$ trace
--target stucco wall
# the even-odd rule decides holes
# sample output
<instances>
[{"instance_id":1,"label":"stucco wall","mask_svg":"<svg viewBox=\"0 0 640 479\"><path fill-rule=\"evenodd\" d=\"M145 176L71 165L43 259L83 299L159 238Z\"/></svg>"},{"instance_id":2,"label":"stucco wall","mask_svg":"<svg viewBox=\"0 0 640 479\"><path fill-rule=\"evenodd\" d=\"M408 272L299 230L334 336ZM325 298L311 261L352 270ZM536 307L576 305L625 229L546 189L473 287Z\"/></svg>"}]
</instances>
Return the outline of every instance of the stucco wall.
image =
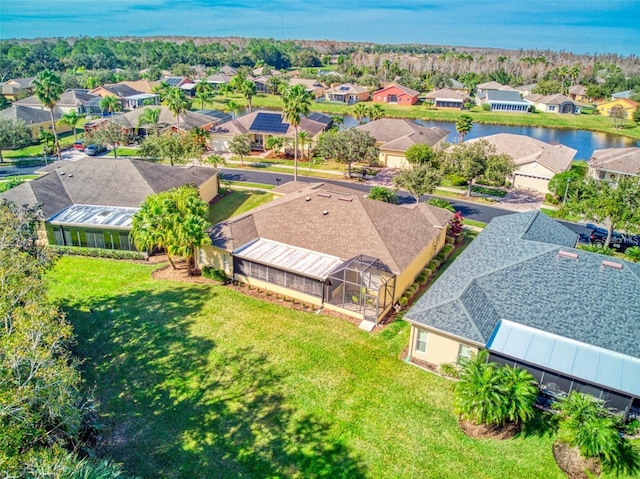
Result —
<instances>
[{"instance_id":1,"label":"stucco wall","mask_svg":"<svg viewBox=\"0 0 640 479\"><path fill-rule=\"evenodd\" d=\"M517 173L550 179L556 174L553 171L536 162L530 162L522 165L518 165L516 172Z\"/></svg>"},{"instance_id":2,"label":"stucco wall","mask_svg":"<svg viewBox=\"0 0 640 479\"><path fill-rule=\"evenodd\" d=\"M379 160L381 164L389 168L395 168L399 169L408 167L409 165L404 155L397 153L393 153L381 151Z\"/></svg>"},{"instance_id":3,"label":"stucco wall","mask_svg":"<svg viewBox=\"0 0 640 479\"><path fill-rule=\"evenodd\" d=\"M215 174L207 181L200 185L199 190L199 195L202 200L208 203L216 196L218 195L218 174Z\"/></svg>"},{"instance_id":4,"label":"stucco wall","mask_svg":"<svg viewBox=\"0 0 640 479\"><path fill-rule=\"evenodd\" d=\"M233 277L233 262L230 253L220 248L209 245L200 247L196 256L196 264L199 269L205 266L208 266L224 270L228 277Z\"/></svg>"},{"instance_id":5,"label":"stucco wall","mask_svg":"<svg viewBox=\"0 0 640 479\"><path fill-rule=\"evenodd\" d=\"M412 357L438 365L449 363L456 363L458 359L459 350L461 343L472 348L472 354L476 355L478 352L478 346L461 340L456 338L446 336L432 331L425 328L420 328L412 324L410 336L410 353ZM418 333L419 328L427 332L427 346L425 354L416 349Z\"/></svg>"}]
</instances>

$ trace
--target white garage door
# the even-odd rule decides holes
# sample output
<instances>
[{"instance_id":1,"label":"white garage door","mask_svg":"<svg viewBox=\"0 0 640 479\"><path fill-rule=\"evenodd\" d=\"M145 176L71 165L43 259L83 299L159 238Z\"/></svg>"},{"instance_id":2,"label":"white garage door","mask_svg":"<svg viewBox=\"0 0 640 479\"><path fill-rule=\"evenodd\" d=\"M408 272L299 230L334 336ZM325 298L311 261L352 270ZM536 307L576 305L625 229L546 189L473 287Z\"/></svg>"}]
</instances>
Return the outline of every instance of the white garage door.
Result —
<instances>
[{"instance_id":1,"label":"white garage door","mask_svg":"<svg viewBox=\"0 0 640 479\"><path fill-rule=\"evenodd\" d=\"M517 174L514 177L514 182L513 187L521 189L530 190L536 191L542 193L549 193L548 186L549 179Z\"/></svg>"},{"instance_id":2,"label":"white garage door","mask_svg":"<svg viewBox=\"0 0 640 479\"><path fill-rule=\"evenodd\" d=\"M228 143L229 145L229 140L227 139L223 139L217 138L219 139L213 139L212 142L212 147L214 151L219 152L228 152L229 150Z\"/></svg>"}]
</instances>

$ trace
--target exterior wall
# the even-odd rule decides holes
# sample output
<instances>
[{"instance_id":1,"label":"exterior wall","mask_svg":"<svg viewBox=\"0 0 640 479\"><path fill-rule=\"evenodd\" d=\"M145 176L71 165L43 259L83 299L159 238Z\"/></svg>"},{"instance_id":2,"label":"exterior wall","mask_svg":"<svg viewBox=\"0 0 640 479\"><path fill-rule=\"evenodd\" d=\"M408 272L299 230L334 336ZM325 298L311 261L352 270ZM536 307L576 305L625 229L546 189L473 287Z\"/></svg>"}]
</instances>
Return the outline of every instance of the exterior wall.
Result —
<instances>
[{"instance_id":1,"label":"exterior wall","mask_svg":"<svg viewBox=\"0 0 640 479\"><path fill-rule=\"evenodd\" d=\"M382 149L380 152L379 160L381 164L389 168L395 168L399 169L407 167L409 165L404 155L397 152L383 151Z\"/></svg>"},{"instance_id":2,"label":"exterior wall","mask_svg":"<svg viewBox=\"0 0 640 479\"><path fill-rule=\"evenodd\" d=\"M460 339L447 336L441 333L437 333L426 328L422 328L412 324L411 327L409 349L411 357L437 365L449 363L457 363L461 344L471 348L472 354L477 355L479 349L477 345ZM417 345L418 331L420 330L427 331L427 343L426 352L421 352L416 349Z\"/></svg>"},{"instance_id":3,"label":"exterior wall","mask_svg":"<svg viewBox=\"0 0 640 479\"><path fill-rule=\"evenodd\" d=\"M542 178L551 179L555 174L554 172L540 164L536 162L530 162L522 165L518 165L516 172L517 173L540 177Z\"/></svg>"},{"instance_id":4,"label":"exterior wall","mask_svg":"<svg viewBox=\"0 0 640 479\"><path fill-rule=\"evenodd\" d=\"M277 294L279 294L315 305L320 306L322 305L322 299L320 298L309 295L290 289L264 281L238 274L234 274L233 276L237 281L271 291Z\"/></svg>"},{"instance_id":5,"label":"exterior wall","mask_svg":"<svg viewBox=\"0 0 640 479\"><path fill-rule=\"evenodd\" d=\"M40 131L43 130L52 131L51 122L47 121L41 123L28 125L31 132L32 139L37 140L39 137ZM71 128L69 125L63 124L58 125L56 121L56 131L58 134L63 133L70 132Z\"/></svg>"},{"instance_id":6,"label":"exterior wall","mask_svg":"<svg viewBox=\"0 0 640 479\"><path fill-rule=\"evenodd\" d=\"M199 187L199 195L202 200L208 203L215 197L218 195L219 182L217 173Z\"/></svg>"},{"instance_id":7,"label":"exterior wall","mask_svg":"<svg viewBox=\"0 0 640 479\"><path fill-rule=\"evenodd\" d=\"M608 116L613 108L617 106L624 108L626 115L627 119L631 118L635 109L627 102L622 99L618 99L600 104L597 108L600 114Z\"/></svg>"},{"instance_id":8,"label":"exterior wall","mask_svg":"<svg viewBox=\"0 0 640 479\"><path fill-rule=\"evenodd\" d=\"M196 257L196 266L200 269L205 266L210 266L215 268L224 270L228 277L233 277L233 263L231 255L229 252L211 245L199 247Z\"/></svg>"},{"instance_id":9,"label":"exterior wall","mask_svg":"<svg viewBox=\"0 0 640 479\"><path fill-rule=\"evenodd\" d=\"M394 86L392 87L386 88L378 91L373 94L372 99L374 103L389 103L389 95L396 95L398 104L412 105L418 102L418 96L410 96L400 89Z\"/></svg>"},{"instance_id":10,"label":"exterior wall","mask_svg":"<svg viewBox=\"0 0 640 479\"><path fill-rule=\"evenodd\" d=\"M212 149L217 152L229 152L229 143L234 136L217 135L213 135L211 141Z\"/></svg>"},{"instance_id":11,"label":"exterior wall","mask_svg":"<svg viewBox=\"0 0 640 479\"><path fill-rule=\"evenodd\" d=\"M548 179L540 178L517 174L514 174L513 187L526 190L530 190L542 193L549 193L548 185L549 181Z\"/></svg>"},{"instance_id":12,"label":"exterior wall","mask_svg":"<svg viewBox=\"0 0 640 479\"><path fill-rule=\"evenodd\" d=\"M136 251L135 247L130 239L128 230L104 229L93 227L81 228L83 227L74 227L46 224L46 232L48 241L50 245L71 246Z\"/></svg>"}]
</instances>

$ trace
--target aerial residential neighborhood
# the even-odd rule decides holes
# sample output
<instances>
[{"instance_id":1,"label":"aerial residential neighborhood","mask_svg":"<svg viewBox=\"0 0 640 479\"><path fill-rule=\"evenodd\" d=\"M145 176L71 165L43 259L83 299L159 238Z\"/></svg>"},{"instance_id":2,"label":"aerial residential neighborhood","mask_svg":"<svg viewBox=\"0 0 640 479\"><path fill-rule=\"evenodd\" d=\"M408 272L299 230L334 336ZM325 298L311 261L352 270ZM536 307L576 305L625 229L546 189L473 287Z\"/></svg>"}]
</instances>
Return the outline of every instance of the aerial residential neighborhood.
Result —
<instances>
[{"instance_id":1,"label":"aerial residential neighborhood","mask_svg":"<svg viewBox=\"0 0 640 479\"><path fill-rule=\"evenodd\" d=\"M64 35L49 28L61 19L48 3L28 0L5 6L0 17L0 301L0 471L3 477L280 478L634 478L640 474L640 151L640 70L633 48L611 35L592 44L586 24L602 25L606 13L632 19L629 7L595 0L587 11L575 8L576 24L537 28L534 44L524 33L535 11L529 5L509 5L518 14L507 21L502 0L492 9L436 3L430 8L407 2L380 7L342 6L330 16L313 4L268 8L234 5L132 5L85 7L103 38L76 21ZM436 41L443 17L460 38ZM433 25L416 35L406 18ZM567 16L563 6L553 5L547 15Z\"/></svg>"}]
</instances>

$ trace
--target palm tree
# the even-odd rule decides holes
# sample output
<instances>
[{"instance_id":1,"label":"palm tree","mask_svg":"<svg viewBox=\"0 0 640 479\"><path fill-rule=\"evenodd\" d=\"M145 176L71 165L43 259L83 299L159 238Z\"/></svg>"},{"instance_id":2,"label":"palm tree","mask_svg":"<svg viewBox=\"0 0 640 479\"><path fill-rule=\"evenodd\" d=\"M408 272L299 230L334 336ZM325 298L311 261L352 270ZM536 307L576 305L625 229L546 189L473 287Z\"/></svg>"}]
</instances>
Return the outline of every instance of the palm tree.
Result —
<instances>
[{"instance_id":1,"label":"palm tree","mask_svg":"<svg viewBox=\"0 0 640 479\"><path fill-rule=\"evenodd\" d=\"M176 87L171 87L166 95L165 100L167 107L173 112L176 117L178 128L180 121L180 114L186 111L190 108L190 103L186 96L185 92L181 89Z\"/></svg>"},{"instance_id":2,"label":"palm tree","mask_svg":"<svg viewBox=\"0 0 640 479\"><path fill-rule=\"evenodd\" d=\"M473 121L470 115L462 114L456 122L456 129L460 137L460 143L463 143L466 135L471 131L473 125Z\"/></svg>"},{"instance_id":3,"label":"palm tree","mask_svg":"<svg viewBox=\"0 0 640 479\"><path fill-rule=\"evenodd\" d=\"M204 79L199 81L196 85L196 96L201 102L201 109L204 110L204 104L212 99L213 95L213 88L211 84L207 82Z\"/></svg>"},{"instance_id":4,"label":"palm tree","mask_svg":"<svg viewBox=\"0 0 640 479\"><path fill-rule=\"evenodd\" d=\"M164 81L161 81L159 85L156 86L151 89L152 93L156 93L160 96L160 101L164 101L166 95L172 87L170 86L168 82Z\"/></svg>"},{"instance_id":5,"label":"palm tree","mask_svg":"<svg viewBox=\"0 0 640 479\"><path fill-rule=\"evenodd\" d=\"M534 414L534 405L539 391L535 385L535 380L529 372L523 369L504 366L500 369L502 385L502 389L506 407L506 420L516 423L523 423L532 418Z\"/></svg>"},{"instance_id":6,"label":"palm tree","mask_svg":"<svg viewBox=\"0 0 640 479\"><path fill-rule=\"evenodd\" d=\"M113 96L106 96L100 100L99 104L102 111L106 111L112 114L116 111L119 111L121 108L121 104L119 99Z\"/></svg>"},{"instance_id":7,"label":"palm tree","mask_svg":"<svg viewBox=\"0 0 640 479\"><path fill-rule=\"evenodd\" d=\"M362 103L358 103L354 106L352 114L355 119L361 124L365 123L364 119L368 116L368 110L367 106Z\"/></svg>"},{"instance_id":8,"label":"palm tree","mask_svg":"<svg viewBox=\"0 0 640 479\"><path fill-rule=\"evenodd\" d=\"M255 96L257 92L257 88L254 82L248 80L244 80L246 81L239 86L239 91L247 101L249 110L250 113L252 110L252 100L253 96Z\"/></svg>"},{"instance_id":9,"label":"palm tree","mask_svg":"<svg viewBox=\"0 0 640 479\"><path fill-rule=\"evenodd\" d=\"M344 117L341 115L336 115L331 115L331 119L333 123L334 126L338 126L344 123Z\"/></svg>"},{"instance_id":10,"label":"palm tree","mask_svg":"<svg viewBox=\"0 0 640 479\"><path fill-rule=\"evenodd\" d=\"M376 103L371 105L370 105L368 109L367 110L368 117L373 121L378 120L384 117L385 115L384 110L380 104Z\"/></svg>"},{"instance_id":11,"label":"palm tree","mask_svg":"<svg viewBox=\"0 0 640 479\"><path fill-rule=\"evenodd\" d=\"M294 181L297 181L297 171L298 129L301 115L308 115L311 104L311 97L309 92L305 89L303 85L297 84L285 90L282 95L283 107L282 117L294 127Z\"/></svg>"},{"instance_id":12,"label":"palm tree","mask_svg":"<svg viewBox=\"0 0 640 479\"><path fill-rule=\"evenodd\" d=\"M74 141L77 141L77 136L76 125L80 122L81 118L78 114L76 110L72 110L67 113L63 114L61 118L58 121L58 125L63 124L67 124L72 128L74 136Z\"/></svg>"},{"instance_id":13,"label":"palm tree","mask_svg":"<svg viewBox=\"0 0 640 479\"><path fill-rule=\"evenodd\" d=\"M305 154L305 146L309 147L312 143L312 139L307 131L302 131L298 132L297 139L302 151L302 156L304 160ZM309 162L309 171L311 171L311 161L310 148L307 148L306 152Z\"/></svg>"},{"instance_id":14,"label":"palm tree","mask_svg":"<svg viewBox=\"0 0 640 479\"><path fill-rule=\"evenodd\" d=\"M265 148L277 154L283 147L285 143L284 137L280 136L269 136L265 142Z\"/></svg>"},{"instance_id":15,"label":"palm tree","mask_svg":"<svg viewBox=\"0 0 640 479\"><path fill-rule=\"evenodd\" d=\"M389 59L385 59L383 62L383 68L385 72L384 77L385 83L387 80L387 76L389 71L391 67L391 62Z\"/></svg>"},{"instance_id":16,"label":"palm tree","mask_svg":"<svg viewBox=\"0 0 640 479\"><path fill-rule=\"evenodd\" d=\"M137 249L143 251L150 253L157 248L166 250L167 257L172 269L176 269L169 246L171 241L171 232L167 224L172 212L171 204L164 193L154 195L150 195L142 204L139 211L135 213L132 219L132 227L130 236Z\"/></svg>"},{"instance_id":17,"label":"palm tree","mask_svg":"<svg viewBox=\"0 0 640 479\"><path fill-rule=\"evenodd\" d=\"M196 151L201 154L206 151L208 136L207 131L199 127L195 127L189 132L189 136L192 138Z\"/></svg>"},{"instance_id":18,"label":"palm tree","mask_svg":"<svg viewBox=\"0 0 640 479\"><path fill-rule=\"evenodd\" d=\"M226 105L225 110L226 112L231 113L234 120L236 116L238 111L239 111L240 107L238 103L232 100L229 100Z\"/></svg>"},{"instance_id":19,"label":"palm tree","mask_svg":"<svg viewBox=\"0 0 640 479\"><path fill-rule=\"evenodd\" d=\"M154 134L158 134L158 126L161 113L161 108L159 107L155 108L145 107L141 115L139 116L137 126L138 128L143 125L152 125Z\"/></svg>"},{"instance_id":20,"label":"palm tree","mask_svg":"<svg viewBox=\"0 0 640 479\"><path fill-rule=\"evenodd\" d=\"M61 151L58 139L54 117L54 109L64 90L62 84L60 77L56 74L47 69L38 74L34 80L34 93L36 97L50 112L50 118L58 159L62 161Z\"/></svg>"}]
</instances>

